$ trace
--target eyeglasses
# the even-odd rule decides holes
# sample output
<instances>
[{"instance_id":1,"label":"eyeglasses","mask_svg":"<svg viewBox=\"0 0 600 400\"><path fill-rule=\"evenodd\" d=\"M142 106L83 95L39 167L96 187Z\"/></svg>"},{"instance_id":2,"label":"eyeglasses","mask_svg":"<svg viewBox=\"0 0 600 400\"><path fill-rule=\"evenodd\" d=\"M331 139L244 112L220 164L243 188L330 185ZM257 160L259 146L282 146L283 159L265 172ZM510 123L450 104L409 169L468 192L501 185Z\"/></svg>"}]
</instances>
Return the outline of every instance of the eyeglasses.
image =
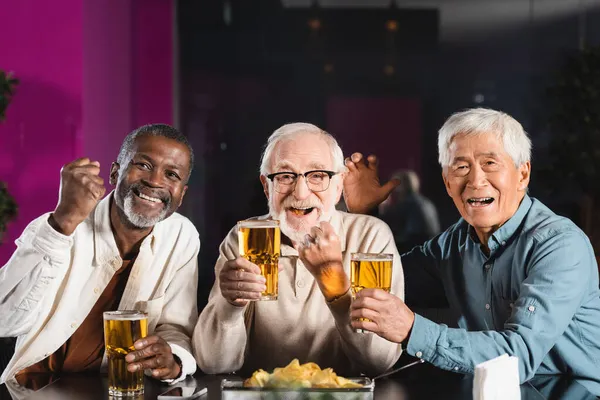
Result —
<instances>
[{"instance_id":1,"label":"eyeglasses","mask_svg":"<svg viewBox=\"0 0 600 400\"><path fill-rule=\"evenodd\" d=\"M267 175L267 178L273 182L275 191L282 194L287 194L292 192L295 188L299 176L303 176L309 189L314 192L321 192L326 190L329 188L330 182L332 177L337 174L336 172L324 170L312 170L304 173L284 172L280 172Z\"/></svg>"}]
</instances>

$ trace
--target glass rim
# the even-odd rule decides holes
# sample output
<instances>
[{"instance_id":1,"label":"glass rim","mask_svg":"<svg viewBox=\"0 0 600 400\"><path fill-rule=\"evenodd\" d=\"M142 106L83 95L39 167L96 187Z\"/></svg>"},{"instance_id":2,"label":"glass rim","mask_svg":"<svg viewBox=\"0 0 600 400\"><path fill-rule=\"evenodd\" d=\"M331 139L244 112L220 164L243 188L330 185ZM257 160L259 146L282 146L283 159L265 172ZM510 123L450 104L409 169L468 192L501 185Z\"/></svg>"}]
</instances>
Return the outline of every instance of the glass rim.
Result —
<instances>
[{"instance_id":1,"label":"glass rim","mask_svg":"<svg viewBox=\"0 0 600 400\"><path fill-rule=\"evenodd\" d=\"M359 261L384 260L393 260L393 254L391 253L362 253L356 252L358 253L351 253L351 260Z\"/></svg>"},{"instance_id":2,"label":"glass rim","mask_svg":"<svg viewBox=\"0 0 600 400\"><path fill-rule=\"evenodd\" d=\"M253 228L271 228L280 226L280 221L278 220L269 219L263 220L252 219L248 220L242 220L237 222L238 228L246 227Z\"/></svg>"},{"instance_id":3,"label":"glass rim","mask_svg":"<svg viewBox=\"0 0 600 400\"><path fill-rule=\"evenodd\" d=\"M138 320L148 318L148 314L145 312L137 310L118 310L114 311L109 311L103 312L103 320Z\"/></svg>"}]
</instances>

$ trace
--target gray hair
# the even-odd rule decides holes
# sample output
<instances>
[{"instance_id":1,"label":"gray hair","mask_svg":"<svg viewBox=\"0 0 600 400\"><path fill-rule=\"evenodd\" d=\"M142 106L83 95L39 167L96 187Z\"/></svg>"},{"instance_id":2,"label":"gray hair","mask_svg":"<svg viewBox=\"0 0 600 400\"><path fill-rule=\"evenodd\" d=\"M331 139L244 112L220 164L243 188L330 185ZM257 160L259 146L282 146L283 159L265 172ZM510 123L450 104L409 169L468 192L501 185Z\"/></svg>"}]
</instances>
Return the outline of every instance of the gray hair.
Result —
<instances>
[{"instance_id":1,"label":"gray hair","mask_svg":"<svg viewBox=\"0 0 600 400\"><path fill-rule=\"evenodd\" d=\"M193 169L194 163L194 152L188 140L180 131L169 125L165 124L149 124L140 127L134 130L127 135L122 144L117 158L120 168L124 168L128 162L132 151L133 146L137 138L141 136L160 136L171 139L183 144L188 148L190 155L189 164L190 162L188 180Z\"/></svg>"},{"instance_id":2,"label":"gray hair","mask_svg":"<svg viewBox=\"0 0 600 400\"><path fill-rule=\"evenodd\" d=\"M501 140L505 150L511 158L517 167L531 160L531 141L520 123L506 113L490 109L482 108L475 108L455 113L449 117L439 131L438 140L439 162L442 167L446 167L450 165L450 146L455 136L459 134L463 134L467 136L473 136L491 133Z\"/></svg>"},{"instance_id":3,"label":"gray hair","mask_svg":"<svg viewBox=\"0 0 600 400\"><path fill-rule=\"evenodd\" d=\"M346 169L344 162L344 158L342 150L336 140L332 135L312 124L306 123L291 123L282 126L273 132L273 134L269 137L261 158L260 174L265 176L272 172L269 170L273 151L278 143L291 139L299 135L308 133L318 135L326 141L330 148L332 159L334 163L334 172L344 172Z\"/></svg>"}]
</instances>

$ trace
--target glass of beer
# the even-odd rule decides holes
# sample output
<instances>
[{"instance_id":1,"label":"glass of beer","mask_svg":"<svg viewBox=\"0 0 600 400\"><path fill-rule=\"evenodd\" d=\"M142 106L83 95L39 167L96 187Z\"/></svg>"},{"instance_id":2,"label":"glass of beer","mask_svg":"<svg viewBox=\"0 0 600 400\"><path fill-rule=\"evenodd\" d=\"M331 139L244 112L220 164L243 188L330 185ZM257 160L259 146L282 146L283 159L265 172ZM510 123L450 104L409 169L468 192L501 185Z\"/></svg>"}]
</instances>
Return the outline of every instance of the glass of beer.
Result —
<instances>
[{"instance_id":1,"label":"glass of beer","mask_svg":"<svg viewBox=\"0 0 600 400\"><path fill-rule=\"evenodd\" d=\"M393 254L385 253L351 253L351 267L350 272L351 288L353 296L363 289L368 288L378 288L386 291L389 293L391 288L392 274ZM363 333L363 329L358 329L357 332ZM369 321L365 318L360 319L364 321Z\"/></svg>"},{"instance_id":2,"label":"glass of beer","mask_svg":"<svg viewBox=\"0 0 600 400\"><path fill-rule=\"evenodd\" d=\"M103 313L104 321L105 349L108 361L108 385L109 395L119 397L128 397L143 394L144 390L144 371L128 372L125 358L130 352L134 351L134 343L139 339L146 337L148 324L146 313L138 311L112 311Z\"/></svg>"},{"instance_id":3,"label":"glass of beer","mask_svg":"<svg viewBox=\"0 0 600 400\"><path fill-rule=\"evenodd\" d=\"M273 220L247 220L238 222L238 231L239 251L240 255L258 266L266 280L266 290L261 293L260 300L276 300L278 296L278 261L280 253L280 232L279 221Z\"/></svg>"}]
</instances>

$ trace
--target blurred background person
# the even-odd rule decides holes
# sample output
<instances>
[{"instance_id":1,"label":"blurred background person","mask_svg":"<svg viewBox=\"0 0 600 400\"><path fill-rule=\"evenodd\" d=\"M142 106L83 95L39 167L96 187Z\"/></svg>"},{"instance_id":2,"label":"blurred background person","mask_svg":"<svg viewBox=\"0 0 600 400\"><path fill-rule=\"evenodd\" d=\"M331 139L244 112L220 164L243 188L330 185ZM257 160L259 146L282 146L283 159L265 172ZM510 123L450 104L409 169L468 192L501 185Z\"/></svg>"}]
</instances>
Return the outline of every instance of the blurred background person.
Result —
<instances>
[{"instance_id":1,"label":"blurred background person","mask_svg":"<svg viewBox=\"0 0 600 400\"><path fill-rule=\"evenodd\" d=\"M393 232L396 245L400 254L404 253L440 233L440 223L435 205L419 192L420 184L418 175L413 170L397 170L391 178L398 180L399 184L379 207L379 217L389 225Z\"/></svg>"}]
</instances>

